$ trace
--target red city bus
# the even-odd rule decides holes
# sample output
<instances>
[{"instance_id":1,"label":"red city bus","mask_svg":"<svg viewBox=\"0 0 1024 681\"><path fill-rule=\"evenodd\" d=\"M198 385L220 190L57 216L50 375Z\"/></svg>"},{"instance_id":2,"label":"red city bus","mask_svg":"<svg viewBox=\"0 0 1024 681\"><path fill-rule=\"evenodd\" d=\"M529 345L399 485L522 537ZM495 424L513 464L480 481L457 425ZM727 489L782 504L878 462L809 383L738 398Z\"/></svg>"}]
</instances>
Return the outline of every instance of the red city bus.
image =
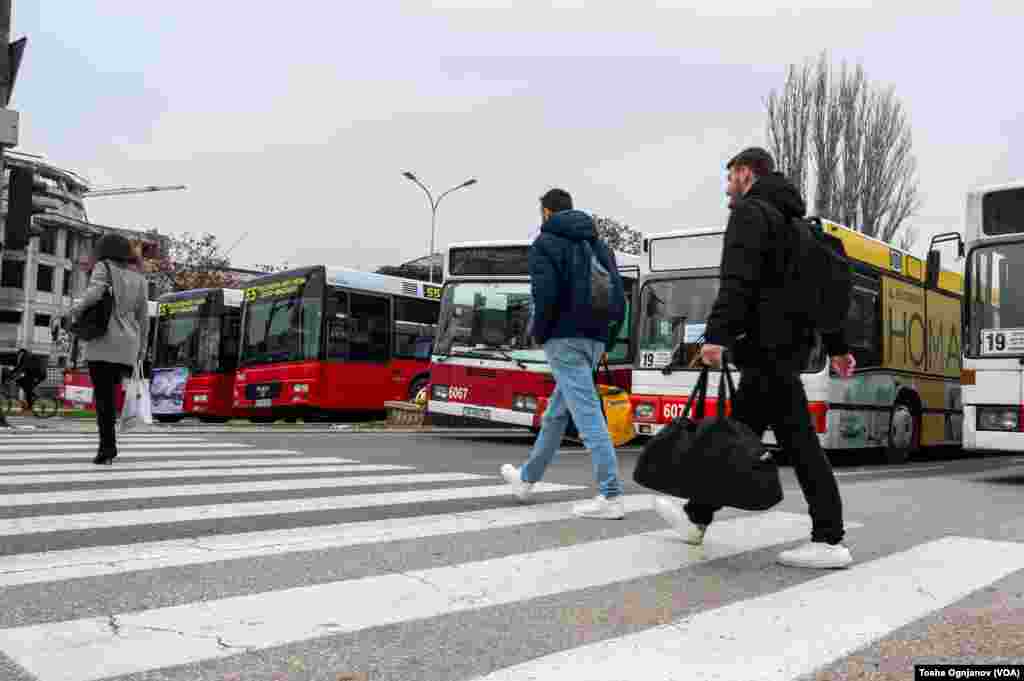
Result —
<instances>
[{"instance_id":1,"label":"red city bus","mask_svg":"<svg viewBox=\"0 0 1024 681\"><path fill-rule=\"evenodd\" d=\"M536 428L538 408L554 390L555 383L541 347L527 338L531 291L528 263L529 240L453 244L449 247L445 260L445 281L437 339L431 366L431 387L427 402L431 423L450 425L456 424ZM634 351L630 339L632 308L642 260L639 256L616 252L615 257L625 285L627 315L616 346L607 356L614 384L629 390Z\"/></svg>"},{"instance_id":2,"label":"red city bus","mask_svg":"<svg viewBox=\"0 0 1024 681\"><path fill-rule=\"evenodd\" d=\"M64 409L82 409L94 411L95 407L92 384L87 363L82 356L82 347L77 339L72 339L68 363L63 372L63 384L58 390L58 397ZM149 301L149 332L147 340L147 357L143 369L148 378L152 366L153 352L157 321L157 301ZM123 404L123 388L118 385L115 396L117 409L120 410Z\"/></svg>"},{"instance_id":3,"label":"red city bus","mask_svg":"<svg viewBox=\"0 0 1024 681\"><path fill-rule=\"evenodd\" d=\"M234 389L240 335L242 290L218 289L197 289L165 294L158 299L158 318L151 386L153 417L160 422L177 422L188 416L195 416L205 423L225 423L232 417Z\"/></svg>"},{"instance_id":4,"label":"red city bus","mask_svg":"<svg viewBox=\"0 0 1024 681\"><path fill-rule=\"evenodd\" d=\"M255 423L268 423L283 418L327 421L344 413L384 411L386 401L411 400L428 382L430 353L436 328L441 288L425 282L342 268L330 268L320 265L289 270L250 280L244 292L241 347L234 396L234 407Z\"/></svg>"}]
</instances>

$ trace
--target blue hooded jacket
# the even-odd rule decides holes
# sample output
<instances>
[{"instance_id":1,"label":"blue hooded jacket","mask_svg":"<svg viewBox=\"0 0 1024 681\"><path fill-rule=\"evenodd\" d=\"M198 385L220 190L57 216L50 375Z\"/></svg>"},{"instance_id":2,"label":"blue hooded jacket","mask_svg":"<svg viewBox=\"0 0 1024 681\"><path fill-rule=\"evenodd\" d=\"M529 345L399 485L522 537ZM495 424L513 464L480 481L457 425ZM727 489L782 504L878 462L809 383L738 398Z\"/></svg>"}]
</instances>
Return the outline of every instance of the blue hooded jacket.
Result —
<instances>
[{"instance_id":1,"label":"blue hooded jacket","mask_svg":"<svg viewBox=\"0 0 1024 681\"><path fill-rule=\"evenodd\" d=\"M552 338L587 338L600 341L610 348L624 321L625 303L623 283L611 251L598 236L592 218L581 210L567 210L556 213L542 226L540 234L529 249L529 268L534 309L532 334L541 345ZM599 262L610 272L612 285L610 315L597 317L592 308L590 286L590 259L584 242L588 242Z\"/></svg>"}]
</instances>

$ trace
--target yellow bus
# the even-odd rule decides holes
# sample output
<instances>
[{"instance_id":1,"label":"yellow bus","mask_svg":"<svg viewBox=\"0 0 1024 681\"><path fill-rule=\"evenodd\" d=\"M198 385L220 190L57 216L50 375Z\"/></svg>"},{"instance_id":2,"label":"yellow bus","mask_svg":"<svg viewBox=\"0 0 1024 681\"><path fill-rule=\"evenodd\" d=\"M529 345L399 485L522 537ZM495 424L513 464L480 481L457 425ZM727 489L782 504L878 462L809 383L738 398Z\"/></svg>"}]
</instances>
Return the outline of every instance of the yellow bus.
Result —
<instances>
[{"instance_id":1,"label":"yellow bus","mask_svg":"<svg viewBox=\"0 0 1024 681\"><path fill-rule=\"evenodd\" d=\"M802 376L814 424L823 447L829 451L879 450L888 462L902 462L922 447L962 442L962 410L960 392L962 274L942 269L936 244L960 235L942 233L931 240L927 262L836 222L820 219L821 228L842 241L855 269L848 338L858 364L853 377L843 379L832 372L819 342ZM637 349L632 385L635 428L639 436L651 436L680 414L701 370L688 365L700 348L705 321L717 294L723 229L709 228L647 235L642 244L650 266L642 284L635 328ZM775 445L774 435L769 429L764 442ZM717 385L717 372L713 372L709 385Z\"/></svg>"}]
</instances>

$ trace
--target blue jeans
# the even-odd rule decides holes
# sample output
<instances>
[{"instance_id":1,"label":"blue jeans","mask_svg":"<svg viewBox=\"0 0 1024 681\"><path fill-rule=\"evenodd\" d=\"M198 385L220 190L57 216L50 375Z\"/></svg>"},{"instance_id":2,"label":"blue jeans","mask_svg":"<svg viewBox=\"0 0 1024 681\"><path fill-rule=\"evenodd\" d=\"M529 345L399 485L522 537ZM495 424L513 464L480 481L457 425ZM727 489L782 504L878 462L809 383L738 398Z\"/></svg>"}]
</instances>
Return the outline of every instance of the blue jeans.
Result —
<instances>
[{"instance_id":1,"label":"blue jeans","mask_svg":"<svg viewBox=\"0 0 1024 681\"><path fill-rule=\"evenodd\" d=\"M521 479L526 482L538 482L542 477L547 467L556 457L571 414L585 446L591 451L594 475L602 496L612 498L623 494L623 488L617 472L617 457L602 411L593 377L606 345L602 342L581 338L559 338L549 340L543 347L556 384L541 422L541 429L528 460L521 468Z\"/></svg>"}]
</instances>

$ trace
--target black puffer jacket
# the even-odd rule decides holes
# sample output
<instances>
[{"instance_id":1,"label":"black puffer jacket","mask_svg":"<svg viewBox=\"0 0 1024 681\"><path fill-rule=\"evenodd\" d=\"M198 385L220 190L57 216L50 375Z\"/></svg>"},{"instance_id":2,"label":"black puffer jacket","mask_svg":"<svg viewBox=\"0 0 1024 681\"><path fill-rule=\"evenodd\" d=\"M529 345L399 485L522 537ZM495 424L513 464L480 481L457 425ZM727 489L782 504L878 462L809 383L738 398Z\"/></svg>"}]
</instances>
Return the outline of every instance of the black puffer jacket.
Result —
<instances>
[{"instance_id":1,"label":"black puffer jacket","mask_svg":"<svg viewBox=\"0 0 1024 681\"><path fill-rule=\"evenodd\" d=\"M785 313L785 295L793 295L784 286L784 269L792 249L788 220L806 215L806 206L796 187L779 172L757 179L746 195L734 202L725 234L721 267L721 287L707 323L706 342L731 348L740 364L768 364L789 360L801 367L806 363L814 340L812 331L788 319ZM823 337L826 352L831 356L848 352L843 333Z\"/></svg>"}]
</instances>

